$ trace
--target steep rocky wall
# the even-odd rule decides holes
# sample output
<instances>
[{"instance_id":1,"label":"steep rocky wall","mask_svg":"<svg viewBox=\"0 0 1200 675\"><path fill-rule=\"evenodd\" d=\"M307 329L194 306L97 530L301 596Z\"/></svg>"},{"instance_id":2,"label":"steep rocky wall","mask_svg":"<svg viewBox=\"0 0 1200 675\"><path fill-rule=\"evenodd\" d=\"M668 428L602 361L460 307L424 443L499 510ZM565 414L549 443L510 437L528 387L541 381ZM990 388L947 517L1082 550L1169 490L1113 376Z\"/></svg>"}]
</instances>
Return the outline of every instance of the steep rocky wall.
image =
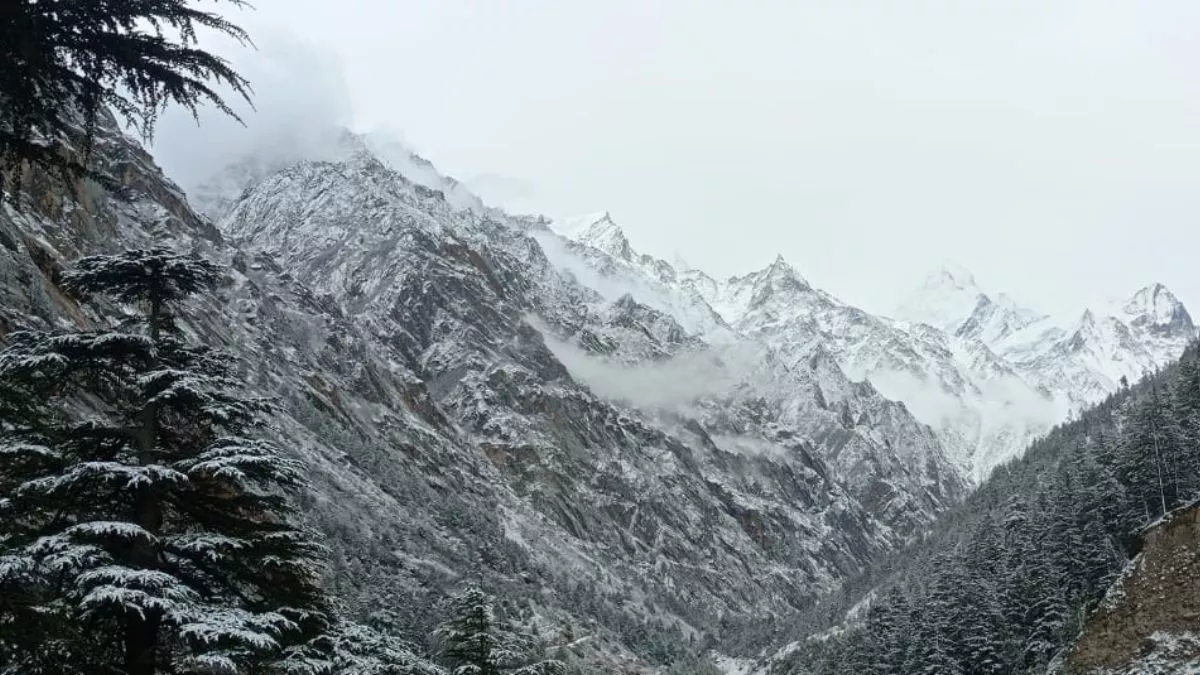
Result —
<instances>
[{"instance_id":1,"label":"steep rocky wall","mask_svg":"<svg viewBox=\"0 0 1200 675\"><path fill-rule=\"evenodd\" d=\"M1143 673L1200 673L1200 503L1174 512L1170 517L1151 527L1144 535L1142 551L1086 624L1082 636L1067 658L1067 673L1074 675L1131 675Z\"/></svg>"},{"instance_id":2,"label":"steep rocky wall","mask_svg":"<svg viewBox=\"0 0 1200 675\"><path fill-rule=\"evenodd\" d=\"M699 347L671 318L629 300L608 304L576 281L551 269L521 220L481 218L452 209L439 194L413 184L367 155L343 162L304 163L277 174L240 200L228 239L195 212L144 151L109 123L96 141L96 157L110 181L58 184L32 173L18 198L0 204L0 345L12 329L85 329L111 323L122 308L77 304L56 283L61 270L78 256L152 245L194 251L231 267L220 289L191 301L178 318L187 335L240 357L247 387L281 402L272 435L310 466L313 486L302 505L331 548L329 582L350 615L418 640L432 630L442 598L470 580L503 598L503 613L553 641L562 633L588 636L589 661L663 664L707 644L733 652L751 620L765 623L758 639L770 639L771 621L794 612L931 520L962 488L908 471L891 445L938 447L933 433L873 391L826 387L818 401L816 374L775 367L770 389L711 402L691 419L660 419L599 396L575 380L547 346L540 326L636 362ZM882 494L865 507L849 480L828 464L835 455L863 457Z\"/></svg>"}]
</instances>

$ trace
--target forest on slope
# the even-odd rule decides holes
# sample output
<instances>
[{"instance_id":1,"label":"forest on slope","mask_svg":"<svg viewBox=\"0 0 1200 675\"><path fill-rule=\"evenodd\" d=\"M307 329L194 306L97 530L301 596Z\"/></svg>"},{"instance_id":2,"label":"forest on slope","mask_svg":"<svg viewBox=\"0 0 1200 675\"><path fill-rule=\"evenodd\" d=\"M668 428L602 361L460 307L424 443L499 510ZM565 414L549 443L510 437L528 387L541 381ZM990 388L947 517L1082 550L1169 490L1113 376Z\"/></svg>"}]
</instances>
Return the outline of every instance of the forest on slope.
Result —
<instances>
[{"instance_id":1,"label":"forest on slope","mask_svg":"<svg viewBox=\"0 0 1200 675\"><path fill-rule=\"evenodd\" d=\"M940 518L928 537L893 555L828 599L795 626L793 634L807 637L780 652L772 671L835 674L929 673L938 675L1043 672L1075 641L1084 622L1138 551L1139 532L1171 510L1195 500L1200 484L1200 350L1193 344L1179 362L1115 394L1034 443L1022 457L999 468L973 495Z\"/></svg>"}]
</instances>

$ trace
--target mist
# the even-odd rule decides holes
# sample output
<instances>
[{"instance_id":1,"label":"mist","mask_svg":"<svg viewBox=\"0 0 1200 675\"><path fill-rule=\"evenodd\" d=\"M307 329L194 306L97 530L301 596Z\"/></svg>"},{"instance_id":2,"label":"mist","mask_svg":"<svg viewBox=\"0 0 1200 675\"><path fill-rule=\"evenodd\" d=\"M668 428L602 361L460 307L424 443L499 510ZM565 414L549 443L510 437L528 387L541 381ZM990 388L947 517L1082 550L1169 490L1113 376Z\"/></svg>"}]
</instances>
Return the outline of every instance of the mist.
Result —
<instances>
[{"instance_id":1,"label":"mist","mask_svg":"<svg viewBox=\"0 0 1200 675\"><path fill-rule=\"evenodd\" d=\"M699 399L727 394L744 382L760 356L758 348L745 344L732 348L710 348L681 354L660 361L640 362L634 366L588 352L574 344L542 330L545 344L572 376L602 398L629 404L638 408L687 413Z\"/></svg>"},{"instance_id":2,"label":"mist","mask_svg":"<svg viewBox=\"0 0 1200 675\"><path fill-rule=\"evenodd\" d=\"M150 148L167 175L190 193L227 166L251 156L268 163L282 164L303 159L323 159L333 152L339 132L353 123L351 100L340 62L334 53L301 41L285 32L260 29L253 31L257 49L219 41L210 48L225 56L253 87L253 107L227 89L222 90L225 99L242 119L242 124L211 106L202 107L197 116L175 105L163 113Z\"/></svg>"}]
</instances>

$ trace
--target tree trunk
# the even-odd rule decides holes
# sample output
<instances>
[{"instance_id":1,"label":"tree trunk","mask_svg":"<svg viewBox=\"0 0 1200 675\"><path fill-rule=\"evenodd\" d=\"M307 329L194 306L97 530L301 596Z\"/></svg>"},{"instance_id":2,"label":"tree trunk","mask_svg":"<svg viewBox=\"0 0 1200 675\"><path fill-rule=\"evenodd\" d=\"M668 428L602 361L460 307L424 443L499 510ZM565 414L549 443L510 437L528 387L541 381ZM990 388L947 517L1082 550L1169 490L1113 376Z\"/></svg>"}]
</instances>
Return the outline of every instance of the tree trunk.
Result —
<instances>
[{"instance_id":1,"label":"tree trunk","mask_svg":"<svg viewBox=\"0 0 1200 675\"><path fill-rule=\"evenodd\" d=\"M157 651L159 636L160 617L155 613L148 613L144 616L130 615L126 619L125 642L125 665L128 675L155 675L157 671ZM155 451L158 438L157 406L148 403L141 411L137 461L141 467L156 463ZM138 525L154 534L158 534L162 524L162 514L158 496L152 486L138 487L135 496L135 518ZM130 552L130 561L133 567L140 569L155 569L158 565L158 552L152 543L139 541L134 543ZM151 340L158 343L161 306L161 300L156 296L152 296L148 316L148 326Z\"/></svg>"},{"instance_id":2,"label":"tree trunk","mask_svg":"<svg viewBox=\"0 0 1200 675\"><path fill-rule=\"evenodd\" d=\"M155 617L148 617L144 619L139 617L130 617L126 624L125 635L125 670L128 675L155 675L157 671L157 648L159 619Z\"/></svg>"}]
</instances>

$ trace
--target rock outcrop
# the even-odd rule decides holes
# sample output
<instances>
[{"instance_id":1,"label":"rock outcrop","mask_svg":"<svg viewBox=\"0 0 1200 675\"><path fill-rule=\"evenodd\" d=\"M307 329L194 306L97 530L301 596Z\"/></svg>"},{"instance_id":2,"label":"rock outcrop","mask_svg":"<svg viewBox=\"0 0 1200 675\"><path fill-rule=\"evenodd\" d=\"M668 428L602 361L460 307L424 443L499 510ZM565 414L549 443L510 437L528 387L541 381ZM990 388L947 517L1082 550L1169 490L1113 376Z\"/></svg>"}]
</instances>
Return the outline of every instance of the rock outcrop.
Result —
<instances>
[{"instance_id":1,"label":"rock outcrop","mask_svg":"<svg viewBox=\"0 0 1200 675\"><path fill-rule=\"evenodd\" d=\"M1141 550L1086 624L1080 638L1067 657L1065 672L1069 675L1138 675L1200 673L1200 504L1177 510L1144 531Z\"/></svg>"}]
</instances>

